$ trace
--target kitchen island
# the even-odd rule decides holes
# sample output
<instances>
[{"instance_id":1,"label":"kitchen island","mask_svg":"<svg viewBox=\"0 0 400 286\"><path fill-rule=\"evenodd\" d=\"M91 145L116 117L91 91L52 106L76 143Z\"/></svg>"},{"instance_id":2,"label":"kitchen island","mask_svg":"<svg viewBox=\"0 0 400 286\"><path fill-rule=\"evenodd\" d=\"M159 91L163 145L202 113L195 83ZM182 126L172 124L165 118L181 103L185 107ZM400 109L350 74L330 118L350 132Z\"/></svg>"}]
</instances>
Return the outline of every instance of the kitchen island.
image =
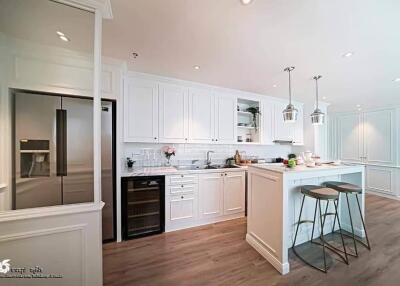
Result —
<instances>
[{"instance_id":1,"label":"kitchen island","mask_svg":"<svg viewBox=\"0 0 400 286\"><path fill-rule=\"evenodd\" d=\"M365 198L365 167L360 165L345 165L335 166L326 164L312 168L304 166L298 166L292 169L281 165L253 165L248 168L248 212L246 241L265 258L282 274L288 274L289 268L288 252L292 245L301 204L302 195L300 191L300 185L319 185L327 181L341 181L355 184L361 186L364 192L359 197L363 214ZM359 217L355 199L351 195L350 203L356 236L365 237L361 221ZM301 244L311 239L312 224L303 225L299 229L296 245ZM315 200L306 197L302 218L312 220L314 214ZM348 231L351 229L348 217L348 212L341 199L339 206L342 228ZM333 217L327 216L323 234L330 233L333 226ZM319 231L317 227L313 237L319 237ZM329 212L333 211L334 207L331 203ZM326 204L322 202L323 210Z\"/></svg>"}]
</instances>

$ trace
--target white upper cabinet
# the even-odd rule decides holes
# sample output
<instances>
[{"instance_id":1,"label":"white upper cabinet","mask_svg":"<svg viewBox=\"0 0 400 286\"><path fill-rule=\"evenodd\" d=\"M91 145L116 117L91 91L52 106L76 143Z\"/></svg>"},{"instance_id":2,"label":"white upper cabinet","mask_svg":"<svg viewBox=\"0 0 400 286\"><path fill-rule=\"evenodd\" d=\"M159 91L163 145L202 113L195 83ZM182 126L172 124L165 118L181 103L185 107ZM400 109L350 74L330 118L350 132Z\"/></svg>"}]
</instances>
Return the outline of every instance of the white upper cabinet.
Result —
<instances>
[{"instance_id":1,"label":"white upper cabinet","mask_svg":"<svg viewBox=\"0 0 400 286\"><path fill-rule=\"evenodd\" d=\"M357 113L342 115L338 118L338 135L339 151L339 155L340 159L345 161L360 162L363 160L363 146L362 141L363 133L362 116Z\"/></svg>"},{"instance_id":2,"label":"white upper cabinet","mask_svg":"<svg viewBox=\"0 0 400 286\"><path fill-rule=\"evenodd\" d=\"M395 117L395 109L388 109L386 110L370 111L363 113L364 125L363 123L364 133L364 161L368 163L375 164L393 165L396 164L396 147L395 142L396 138Z\"/></svg>"},{"instance_id":3,"label":"white upper cabinet","mask_svg":"<svg viewBox=\"0 0 400 286\"><path fill-rule=\"evenodd\" d=\"M295 123L285 123L283 119L283 115L282 112L286 107L286 103L279 102L275 102L274 109L274 119L275 123L274 134L274 140L290 141L294 141L294 134L293 130L294 130Z\"/></svg>"},{"instance_id":4,"label":"white upper cabinet","mask_svg":"<svg viewBox=\"0 0 400 286\"><path fill-rule=\"evenodd\" d=\"M158 84L153 81L128 78L124 80L124 99L123 103L124 107L124 142L158 142Z\"/></svg>"},{"instance_id":5,"label":"white upper cabinet","mask_svg":"<svg viewBox=\"0 0 400 286\"><path fill-rule=\"evenodd\" d=\"M215 141L215 97L212 91L208 89L191 88L189 91L189 142L196 143L211 143Z\"/></svg>"},{"instance_id":6,"label":"white upper cabinet","mask_svg":"<svg viewBox=\"0 0 400 286\"><path fill-rule=\"evenodd\" d=\"M189 126L188 119L188 111L189 107L188 98L188 89L179 85L165 84L159 84L159 142L168 143L186 143L188 140L188 130Z\"/></svg>"},{"instance_id":7,"label":"white upper cabinet","mask_svg":"<svg viewBox=\"0 0 400 286\"><path fill-rule=\"evenodd\" d=\"M275 124L274 113L274 102L269 100L263 100L262 103L261 120L262 118L262 143L267 145L271 145L274 144L274 134Z\"/></svg>"},{"instance_id":8,"label":"white upper cabinet","mask_svg":"<svg viewBox=\"0 0 400 286\"><path fill-rule=\"evenodd\" d=\"M222 94L218 94L216 98L215 105L215 142L219 143L230 144L234 144L236 141L236 137L237 115L236 108L237 102L236 97L229 95Z\"/></svg>"},{"instance_id":9,"label":"white upper cabinet","mask_svg":"<svg viewBox=\"0 0 400 286\"><path fill-rule=\"evenodd\" d=\"M298 107L298 116L297 120L294 124L293 129L293 145L303 145L304 143L304 117L303 106L301 105L296 106L297 109Z\"/></svg>"}]
</instances>

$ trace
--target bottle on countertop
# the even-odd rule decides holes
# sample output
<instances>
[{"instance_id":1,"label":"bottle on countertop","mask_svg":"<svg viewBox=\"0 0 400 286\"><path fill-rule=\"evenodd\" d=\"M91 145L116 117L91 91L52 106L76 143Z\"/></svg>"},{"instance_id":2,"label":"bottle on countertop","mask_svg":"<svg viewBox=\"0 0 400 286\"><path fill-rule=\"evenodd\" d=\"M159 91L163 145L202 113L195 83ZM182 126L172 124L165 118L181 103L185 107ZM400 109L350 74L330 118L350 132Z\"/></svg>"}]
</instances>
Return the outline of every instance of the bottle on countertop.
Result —
<instances>
[{"instance_id":1,"label":"bottle on countertop","mask_svg":"<svg viewBox=\"0 0 400 286\"><path fill-rule=\"evenodd\" d=\"M235 161L235 164L240 165L241 161L241 157L238 150L237 149L234 157Z\"/></svg>"}]
</instances>

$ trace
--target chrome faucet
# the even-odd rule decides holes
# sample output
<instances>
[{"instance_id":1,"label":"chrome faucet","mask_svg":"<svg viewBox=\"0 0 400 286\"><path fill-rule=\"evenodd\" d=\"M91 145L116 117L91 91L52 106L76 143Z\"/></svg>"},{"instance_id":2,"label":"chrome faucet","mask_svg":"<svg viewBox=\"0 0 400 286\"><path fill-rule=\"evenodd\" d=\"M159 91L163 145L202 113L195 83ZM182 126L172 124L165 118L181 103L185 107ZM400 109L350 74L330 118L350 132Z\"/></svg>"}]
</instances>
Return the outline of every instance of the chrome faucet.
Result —
<instances>
[{"instance_id":1,"label":"chrome faucet","mask_svg":"<svg viewBox=\"0 0 400 286\"><path fill-rule=\"evenodd\" d=\"M207 166L210 166L212 162L211 159L211 155L210 154L215 152L213 151L207 151L207 161L206 162Z\"/></svg>"}]
</instances>

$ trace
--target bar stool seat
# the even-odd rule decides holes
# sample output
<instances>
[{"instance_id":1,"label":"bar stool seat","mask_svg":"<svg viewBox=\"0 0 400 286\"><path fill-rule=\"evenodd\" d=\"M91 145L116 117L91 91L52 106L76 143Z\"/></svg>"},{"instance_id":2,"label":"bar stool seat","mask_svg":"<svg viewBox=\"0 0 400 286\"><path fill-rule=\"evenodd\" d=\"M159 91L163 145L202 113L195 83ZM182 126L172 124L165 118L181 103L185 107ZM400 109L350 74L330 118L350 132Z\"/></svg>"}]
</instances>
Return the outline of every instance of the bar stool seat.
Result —
<instances>
[{"instance_id":1,"label":"bar stool seat","mask_svg":"<svg viewBox=\"0 0 400 286\"><path fill-rule=\"evenodd\" d=\"M326 273L328 269L327 264L327 256L330 256L326 252L326 248L337 254L342 259L344 263L349 264L347 254L346 248L341 231L340 221L338 219L338 222L343 250L338 251L325 241L324 236L324 231L325 220L327 216L332 215L336 218L338 214L337 202L339 198L339 192L334 189L323 186L311 185L303 185L301 188L301 192L303 196L302 200L294 238L292 246L293 253L309 266ZM322 246L324 267L319 267L310 262L297 251L296 246L296 242L299 229L299 226L305 223L311 223L312 227L311 238L310 242ZM306 196L315 200L314 220L302 219L303 208ZM319 208L319 213L320 233L319 238L321 243L313 241L317 214ZM328 212L329 203L333 201L335 212ZM322 212L321 201L326 201L325 213ZM340 254L344 252L344 256Z\"/></svg>"},{"instance_id":2,"label":"bar stool seat","mask_svg":"<svg viewBox=\"0 0 400 286\"><path fill-rule=\"evenodd\" d=\"M338 198L339 197L339 193L335 189L328 187L324 187L312 185L305 185L301 187L301 193L302 193L310 197L323 200L334 200Z\"/></svg>"},{"instance_id":3,"label":"bar stool seat","mask_svg":"<svg viewBox=\"0 0 400 286\"><path fill-rule=\"evenodd\" d=\"M329 188L332 188L340 192L347 193L354 193L361 194L363 189L358 186L353 184L343 182L331 181L327 181L329 182L325 182L324 185Z\"/></svg>"}]
</instances>

